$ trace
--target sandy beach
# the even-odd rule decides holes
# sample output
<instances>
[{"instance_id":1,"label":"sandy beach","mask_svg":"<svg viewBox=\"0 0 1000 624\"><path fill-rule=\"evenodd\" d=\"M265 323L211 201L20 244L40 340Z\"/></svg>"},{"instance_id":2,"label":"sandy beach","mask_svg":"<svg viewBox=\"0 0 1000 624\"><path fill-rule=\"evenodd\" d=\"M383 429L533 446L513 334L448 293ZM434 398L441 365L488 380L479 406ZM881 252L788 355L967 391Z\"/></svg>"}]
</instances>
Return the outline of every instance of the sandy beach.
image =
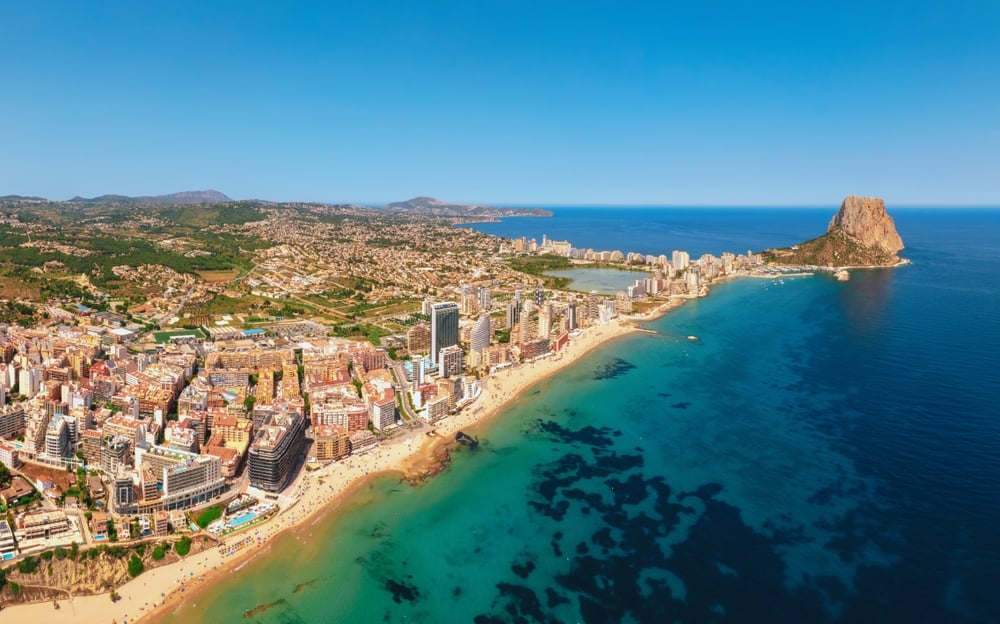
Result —
<instances>
[{"instance_id":1,"label":"sandy beach","mask_svg":"<svg viewBox=\"0 0 1000 624\"><path fill-rule=\"evenodd\" d=\"M437 449L453 439L458 430L470 430L497 414L526 389L572 363L601 344L639 330L637 322L655 318L681 304L672 299L645 317L631 317L586 329L557 354L529 363L501 370L490 376L480 397L457 414L448 417L433 426L437 436L426 435L427 427L392 438L372 450L310 472L303 470L287 491L299 496L297 501L268 522L227 537L222 545L188 557L180 562L150 570L117 589L122 599L112 604L108 594L75 597L58 601L59 609L54 609L52 601L8 607L0 611L0 622L100 623L153 622L174 611L192 607L200 594L216 580L239 568L255 555L265 551L274 537L286 530L311 520L315 522L320 514L337 508L352 491L376 475L391 472L403 474L432 462Z\"/></svg>"}]
</instances>

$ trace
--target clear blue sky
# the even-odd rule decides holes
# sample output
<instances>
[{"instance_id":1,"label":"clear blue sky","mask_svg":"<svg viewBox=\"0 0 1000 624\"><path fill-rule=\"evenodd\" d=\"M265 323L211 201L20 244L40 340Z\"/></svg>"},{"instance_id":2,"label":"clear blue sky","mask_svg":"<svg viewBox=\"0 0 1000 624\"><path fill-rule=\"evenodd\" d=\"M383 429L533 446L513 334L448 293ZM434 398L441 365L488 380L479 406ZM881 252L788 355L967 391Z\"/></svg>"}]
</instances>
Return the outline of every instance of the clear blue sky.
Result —
<instances>
[{"instance_id":1,"label":"clear blue sky","mask_svg":"<svg viewBox=\"0 0 1000 624\"><path fill-rule=\"evenodd\" d=\"M448 200L519 204L836 204L848 193L882 196L891 204L1000 204L1000 3L991 0L935 2L585 2L369 1L364 2L170 2L4 2L0 8L0 193L40 195L57 199L106 193L147 194L214 188L236 198L382 203L425 193Z\"/></svg>"}]
</instances>

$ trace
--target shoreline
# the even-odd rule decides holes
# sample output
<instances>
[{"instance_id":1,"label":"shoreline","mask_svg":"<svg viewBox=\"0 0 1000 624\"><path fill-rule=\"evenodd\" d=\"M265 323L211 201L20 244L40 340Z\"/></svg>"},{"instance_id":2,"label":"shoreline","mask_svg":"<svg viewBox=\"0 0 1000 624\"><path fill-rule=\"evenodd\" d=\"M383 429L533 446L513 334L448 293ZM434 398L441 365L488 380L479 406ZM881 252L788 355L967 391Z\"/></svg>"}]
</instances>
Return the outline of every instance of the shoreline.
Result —
<instances>
[{"instance_id":1,"label":"shoreline","mask_svg":"<svg viewBox=\"0 0 1000 624\"><path fill-rule=\"evenodd\" d=\"M259 555L267 552L276 538L290 530L311 527L336 510L358 490L379 476L396 475L401 479L420 475L420 470L439 461L436 455L462 430L476 431L493 419L527 390L601 346L625 336L644 332L638 325L660 318L683 304L687 300L670 298L645 315L621 317L607 324L589 327L554 355L499 371L486 378L482 395L462 411L433 425L434 436L425 435L426 426L390 440L370 451L332 463L312 472L302 470L285 492L298 494L296 502L265 523L223 539L221 545L190 556L178 562L148 570L135 579L114 589L122 598L113 604L108 593L57 599L58 609L49 601L7 606L0 611L0 622L29 621L35 618L55 624L63 622L152 623L197 604L197 599L220 580L241 569Z\"/></svg>"},{"instance_id":2,"label":"shoreline","mask_svg":"<svg viewBox=\"0 0 1000 624\"><path fill-rule=\"evenodd\" d=\"M499 414L527 390L601 346L627 335L652 332L640 325L658 319L692 300L711 295L711 287L745 277L776 278L780 276L737 274L717 277L701 295L671 296L647 313L619 317L608 323L587 328L558 353L535 361L500 370L485 378L483 394L458 414L451 415L431 426L434 436L426 435L428 424L388 440L373 449L310 472L303 469L283 493L298 497L291 505L263 524L223 539L226 554L222 554L223 546L210 548L178 562L149 570L133 580L114 589L122 599L112 604L107 593L58 599L58 609L49 601L7 606L0 610L0 624L9 621L27 621L36 616L51 623L71 622L154 623L197 603L197 599L220 580L241 569L259 555L269 550L274 539L288 531L315 525L330 512L334 512L359 489L378 477L394 475L403 480L422 480L433 476L442 459L439 455L453 440L456 432L465 429L476 432ZM904 258L897 264L884 267L851 267L856 269L893 268L911 263ZM808 267L819 273L829 269L823 267ZM795 277L792 272L779 277Z\"/></svg>"}]
</instances>

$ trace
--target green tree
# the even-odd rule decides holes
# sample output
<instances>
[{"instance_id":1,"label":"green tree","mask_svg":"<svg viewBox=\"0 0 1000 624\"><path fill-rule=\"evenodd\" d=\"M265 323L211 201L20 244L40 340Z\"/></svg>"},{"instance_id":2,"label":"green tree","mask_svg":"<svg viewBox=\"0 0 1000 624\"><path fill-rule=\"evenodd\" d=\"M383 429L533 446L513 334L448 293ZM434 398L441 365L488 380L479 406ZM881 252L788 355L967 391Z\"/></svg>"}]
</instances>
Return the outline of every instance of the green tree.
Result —
<instances>
[{"instance_id":1,"label":"green tree","mask_svg":"<svg viewBox=\"0 0 1000 624\"><path fill-rule=\"evenodd\" d=\"M21 560L16 565L18 571L23 574L32 574L37 570L40 560L33 556L28 556Z\"/></svg>"},{"instance_id":2,"label":"green tree","mask_svg":"<svg viewBox=\"0 0 1000 624\"><path fill-rule=\"evenodd\" d=\"M129 573L132 578L136 577L144 571L144 565L141 559L137 554L133 553L129 561L128 568Z\"/></svg>"},{"instance_id":3,"label":"green tree","mask_svg":"<svg viewBox=\"0 0 1000 624\"><path fill-rule=\"evenodd\" d=\"M191 541L188 536L184 536L175 544L175 551L178 555L183 557L189 554L191 546Z\"/></svg>"},{"instance_id":4,"label":"green tree","mask_svg":"<svg viewBox=\"0 0 1000 624\"><path fill-rule=\"evenodd\" d=\"M222 516L222 508L219 506L213 506L201 512L195 520L196 524L203 529Z\"/></svg>"}]
</instances>

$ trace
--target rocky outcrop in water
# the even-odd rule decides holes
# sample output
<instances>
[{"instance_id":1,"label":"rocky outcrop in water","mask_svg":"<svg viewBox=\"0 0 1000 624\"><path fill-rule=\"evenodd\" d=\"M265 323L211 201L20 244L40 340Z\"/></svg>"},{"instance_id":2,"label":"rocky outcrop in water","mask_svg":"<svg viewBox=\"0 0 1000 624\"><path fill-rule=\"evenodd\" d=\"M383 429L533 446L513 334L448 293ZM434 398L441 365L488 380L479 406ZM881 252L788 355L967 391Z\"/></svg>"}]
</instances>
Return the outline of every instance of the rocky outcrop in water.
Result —
<instances>
[{"instance_id":1,"label":"rocky outcrop in water","mask_svg":"<svg viewBox=\"0 0 1000 624\"><path fill-rule=\"evenodd\" d=\"M903 242L895 227L893 219L887 214L883 199L848 196L843 202L837 214L831 219L827 233L815 239L787 248L767 250L764 255L769 262L781 264L807 265L837 267L854 266L867 267L892 266L902 262L897 254L904 248Z\"/></svg>"},{"instance_id":2,"label":"rocky outcrop in water","mask_svg":"<svg viewBox=\"0 0 1000 624\"><path fill-rule=\"evenodd\" d=\"M828 227L828 233L839 233L862 246L880 248L889 254L895 255L904 248L902 240L895 228L894 222L885 209L884 201L879 198L860 197L851 195L844 200L837 214L832 218Z\"/></svg>"}]
</instances>

